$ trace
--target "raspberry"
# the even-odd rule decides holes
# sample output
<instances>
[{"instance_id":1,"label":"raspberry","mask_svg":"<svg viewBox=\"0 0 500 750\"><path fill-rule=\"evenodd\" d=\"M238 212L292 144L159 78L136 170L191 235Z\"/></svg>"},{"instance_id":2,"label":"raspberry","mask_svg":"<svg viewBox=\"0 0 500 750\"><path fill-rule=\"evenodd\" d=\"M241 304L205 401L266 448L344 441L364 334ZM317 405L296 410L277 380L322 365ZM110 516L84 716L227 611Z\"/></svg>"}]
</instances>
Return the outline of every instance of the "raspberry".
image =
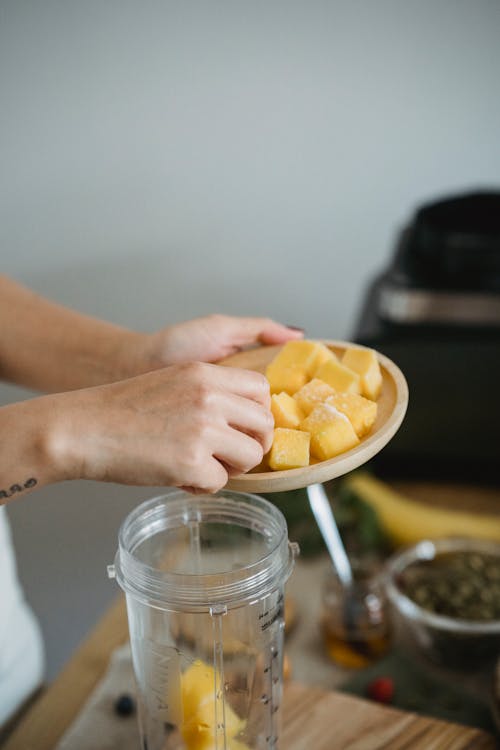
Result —
<instances>
[{"instance_id":1,"label":"raspberry","mask_svg":"<svg viewBox=\"0 0 500 750\"><path fill-rule=\"evenodd\" d=\"M366 690L367 694L371 699L381 703L387 704L391 703L394 693L394 683L391 677L379 677L369 683Z\"/></svg>"}]
</instances>

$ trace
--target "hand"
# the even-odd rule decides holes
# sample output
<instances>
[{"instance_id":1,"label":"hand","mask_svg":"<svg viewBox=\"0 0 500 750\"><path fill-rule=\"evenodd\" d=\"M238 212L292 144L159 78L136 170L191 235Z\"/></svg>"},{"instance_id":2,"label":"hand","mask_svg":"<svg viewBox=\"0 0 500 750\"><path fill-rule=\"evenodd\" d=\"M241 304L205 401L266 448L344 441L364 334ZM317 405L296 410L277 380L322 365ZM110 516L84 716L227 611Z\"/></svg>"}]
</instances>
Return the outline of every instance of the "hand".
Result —
<instances>
[{"instance_id":1,"label":"hand","mask_svg":"<svg viewBox=\"0 0 500 750\"><path fill-rule=\"evenodd\" d=\"M191 361L216 362L254 343L270 344L280 344L292 339L302 338L302 331L288 327L267 318L245 317L234 317L216 314L169 326L147 337L142 342L142 347L137 361L142 361L145 370Z\"/></svg>"},{"instance_id":2,"label":"hand","mask_svg":"<svg viewBox=\"0 0 500 750\"><path fill-rule=\"evenodd\" d=\"M231 475L248 471L260 462L271 446L273 429L268 382L263 375L255 372L199 363L172 366L117 383L54 396L55 425L51 429L52 461L59 470L60 478L81 478L141 485L166 485L183 487L192 491L215 492L224 486Z\"/></svg>"}]
</instances>

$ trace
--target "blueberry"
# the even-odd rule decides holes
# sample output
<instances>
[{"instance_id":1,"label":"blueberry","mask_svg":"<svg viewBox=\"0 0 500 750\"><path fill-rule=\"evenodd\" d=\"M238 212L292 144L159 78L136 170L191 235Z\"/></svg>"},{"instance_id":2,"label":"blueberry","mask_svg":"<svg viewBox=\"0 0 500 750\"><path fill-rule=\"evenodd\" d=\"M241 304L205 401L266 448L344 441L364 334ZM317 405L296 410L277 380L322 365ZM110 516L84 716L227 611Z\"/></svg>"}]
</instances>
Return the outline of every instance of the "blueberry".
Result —
<instances>
[{"instance_id":1,"label":"blueberry","mask_svg":"<svg viewBox=\"0 0 500 750\"><path fill-rule=\"evenodd\" d=\"M114 706L115 713L122 717L127 717L134 713L135 709L135 702L133 698L128 694L121 694L116 700Z\"/></svg>"}]
</instances>

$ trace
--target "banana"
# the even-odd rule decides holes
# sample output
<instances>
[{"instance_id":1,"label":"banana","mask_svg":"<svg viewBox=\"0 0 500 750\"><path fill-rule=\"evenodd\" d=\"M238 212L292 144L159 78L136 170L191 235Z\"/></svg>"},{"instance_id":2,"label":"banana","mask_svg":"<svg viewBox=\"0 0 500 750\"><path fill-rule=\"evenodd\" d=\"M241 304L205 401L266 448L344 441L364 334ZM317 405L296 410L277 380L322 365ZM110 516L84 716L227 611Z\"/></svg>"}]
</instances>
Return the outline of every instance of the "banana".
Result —
<instances>
[{"instance_id":1,"label":"banana","mask_svg":"<svg viewBox=\"0 0 500 750\"><path fill-rule=\"evenodd\" d=\"M345 485L363 501L370 505L376 513L380 523L390 540L396 545L410 545L427 538L437 538L447 536L463 536L488 539L500 542L500 515L475 514L464 511L436 508L411 499L395 491L383 482L365 473L354 474L345 480Z\"/></svg>"}]
</instances>

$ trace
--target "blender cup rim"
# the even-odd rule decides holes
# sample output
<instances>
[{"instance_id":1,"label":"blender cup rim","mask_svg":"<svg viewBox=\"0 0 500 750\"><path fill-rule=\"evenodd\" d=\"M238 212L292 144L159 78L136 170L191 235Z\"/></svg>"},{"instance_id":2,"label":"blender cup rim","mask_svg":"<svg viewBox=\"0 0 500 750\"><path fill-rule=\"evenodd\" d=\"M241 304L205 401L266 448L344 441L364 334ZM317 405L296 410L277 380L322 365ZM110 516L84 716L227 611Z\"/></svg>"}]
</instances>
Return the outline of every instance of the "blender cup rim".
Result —
<instances>
[{"instance_id":1,"label":"blender cup rim","mask_svg":"<svg viewBox=\"0 0 500 750\"><path fill-rule=\"evenodd\" d=\"M213 495L191 495L183 490L174 488L143 502L124 519L119 531L119 545L115 560L116 579L125 592L149 605L164 609L189 609L193 611L206 611L215 606L232 608L263 598L285 582L290 575L298 547L289 543L286 520L280 510L266 499L252 494L223 490ZM226 572L208 573L183 573L162 571L138 559L134 554L139 544L157 531L184 526L192 522L213 521L216 515L219 522L236 524L259 532L273 542L272 547L256 560ZM167 506L171 512L168 524ZM192 507L187 508L186 499Z\"/></svg>"}]
</instances>

